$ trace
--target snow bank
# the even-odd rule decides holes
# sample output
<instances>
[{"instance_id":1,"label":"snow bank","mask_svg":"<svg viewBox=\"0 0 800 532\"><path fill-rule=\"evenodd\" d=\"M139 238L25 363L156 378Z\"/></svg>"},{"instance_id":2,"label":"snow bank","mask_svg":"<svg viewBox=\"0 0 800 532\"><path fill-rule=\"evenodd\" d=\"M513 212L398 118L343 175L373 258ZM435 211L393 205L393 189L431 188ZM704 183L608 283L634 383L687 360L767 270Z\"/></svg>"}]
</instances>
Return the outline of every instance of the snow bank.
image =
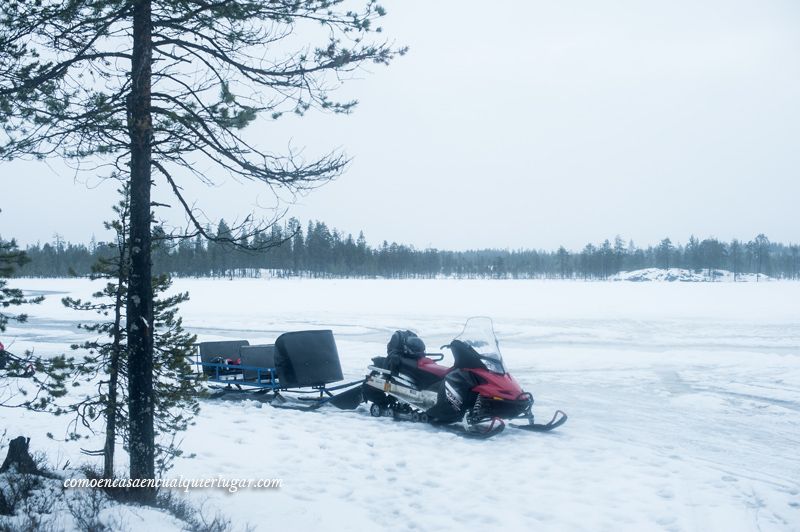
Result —
<instances>
[{"instance_id":1,"label":"snow bank","mask_svg":"<svg viewBox=\"0 0 800 532\"><path fill-rule=\"evenodd\" d=\"M163 510L136 505L122 504L111 499L100 489L64 489L64 478L86 478L78 470L60 470L47 476L19 474L13 469L0 475L0 492L6 501L14 506L14 513L8 516L0 515L0 530L27 530L68 531L155 530L167 532L181 532L187 529L187 524Z\"/></svg>"},{"instance_id":2,"label":"snow bank","mask_svg":"<svg viewBox=\"0 0 800 532\"><path fill-rule=\"evenodd\" d=\"M771 281L771 278L763 274L741 273L734 275L732 271L712 269L692 270L676 268L665 269L657 268L649 268L625 272L621 272L611 277L611 281L626 281L641 282L645 281L688 282L762 282Z\"/></svg>"}]
</instances>

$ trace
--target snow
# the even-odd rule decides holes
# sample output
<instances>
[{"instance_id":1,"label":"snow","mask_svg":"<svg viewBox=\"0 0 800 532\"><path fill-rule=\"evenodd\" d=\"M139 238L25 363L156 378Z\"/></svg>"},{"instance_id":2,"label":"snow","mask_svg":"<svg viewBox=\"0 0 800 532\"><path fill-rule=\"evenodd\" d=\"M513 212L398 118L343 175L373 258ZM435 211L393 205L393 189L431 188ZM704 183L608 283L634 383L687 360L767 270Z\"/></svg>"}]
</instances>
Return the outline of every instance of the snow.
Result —
<instances>
[{"instance_id":1,"label":"snow","mask_svg":"<svg viewBox=\"0 0 800 532\"><path fill-rule=\"evenodd\" d=\"M108 530L155 530L169 532L179 532L185 529L185 524L167 513L158 509L133 505L122 505L112 500L99 490L86 490L74 489L63 491L64 478L86 478L79 472L74 470L58 471L50 478L42 476L19 475L13 467L10 471L0 474L0 491L6 494L19 492L22 485L30 488L30 496L16 504L19 510L12 516L5 518L9 530L39 530L66 531L101 530L96 526L98 522L104 524Z\"/></svg>"},{"instance_id":2,"label":"snow","mask_svg":"<svg viewBox=\"0 0 800 532\"><path fill-rule=\"evenodd\" d=\"M306 328L334 329L346 379L361 377L370 358L383 352L393 329L417 330L431 350L451 340L469 315L493 316L507 366L524 388L535 393L538 421L545 422L557 407L566 411L571 419L550 435L509 430L490 441L465 440L431 427L369 417L365 407L353 412L330 409L314 413L281 410L256 402L205 402L197 424L184 435L184 450L197 456L179 460L169 477L282 478L280 490L194 490L187 495L195 502L230 515L239 529L252 524L257 530L319 528L418 530L731 530L800 530L800 462L796 458L800 435L800 283L589 283L568 281L247 279L243 280L179 279L174 289L189 291L192 299L183 306L184 323L203 340L247 338L251 343L272 341L281 332ZM11 352L34 346L39 354L58 353L84 334L73 327L84 316L60 307L60 296L87 297L95 287L87 280L21 280L16 285L50 293L44 304L28 309L30 324L11 326L2 339ZM86 460L78 448L99 448L99 439L69 443L45 439L67 420L3 410L8 436L29 435L32 447L76 464Z\"/></svg>"},{"instance_id":3,"label":"snow","mask_svg":"<svg viewBox=\"0 0 800 532\"><path fill-rule=\"evenodd\" d=\"M649 268L632 271L621 272L612 276L609 280L618 281L629 281L638 282L661 281L672 282L676 281L683 282L761 282L771 281L771 278L763 274L739 273L735 275L731 271L715 269L708 269L692 270L676 268L663 269L659 268Z\"/></svg>"}]
</instances>

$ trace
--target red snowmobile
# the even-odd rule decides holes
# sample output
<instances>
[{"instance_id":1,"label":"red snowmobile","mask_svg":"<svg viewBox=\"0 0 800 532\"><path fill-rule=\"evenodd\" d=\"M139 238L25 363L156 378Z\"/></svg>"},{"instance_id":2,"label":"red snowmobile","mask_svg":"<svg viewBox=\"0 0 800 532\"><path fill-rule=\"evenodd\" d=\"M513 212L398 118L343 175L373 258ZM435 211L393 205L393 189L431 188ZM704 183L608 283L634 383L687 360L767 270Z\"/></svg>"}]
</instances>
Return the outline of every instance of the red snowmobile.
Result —
<instances>
[{"instance_id":1,"label":"red snowmobile","mask_svg":"<svg viewBox=\"0 0 800 532\"><path fill-rule=\"evenodd\" d=\"M374 416L392 415L396 418L431 423L450 428L470 437L487 438L502 432L506 425L503 420L527 419L526 425L508 424L514 428L540 432L553 430L566 422L568 416L558 409L548 424L536 424L532 413L533 395L525 392L505 368L490 318L471 318L466 322L463 332L444 348L450 349L454 359L452 368L435 363L443 359L443 354L426 354L423 340L411 331L396 331L388 345L386 357L375 357L363 387L364 398L371 402L370 413Z\"/></svg>"}]
</instances>

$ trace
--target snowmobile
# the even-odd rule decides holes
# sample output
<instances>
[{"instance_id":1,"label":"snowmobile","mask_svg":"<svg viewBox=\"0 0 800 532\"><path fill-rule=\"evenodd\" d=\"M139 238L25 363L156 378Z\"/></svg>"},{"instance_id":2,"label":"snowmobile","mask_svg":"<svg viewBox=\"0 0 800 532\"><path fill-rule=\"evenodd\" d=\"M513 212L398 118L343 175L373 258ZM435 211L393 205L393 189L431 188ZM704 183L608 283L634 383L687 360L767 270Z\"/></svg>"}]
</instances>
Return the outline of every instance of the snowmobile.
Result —
<instances>
[{"instance_id":1,"label":"snowmobile","mask_svg":"<svg viewBox=\"0 0 800 532\"><path fill-rule=\"evenodd\" d=\"M503 431L506 425L505 420L525 419L529 423L522 425L508 423L514 428L537 432L547 432L565 424L568 415L558 409L549 423L535 424L532 409L534 401L532 394L523 390L505 368L491 319L479 317L467 321L461 334L441 349L450 349L454 360L452 368L437 364L445 356L441 353L427 354L424 342L412 331L396 331L387 346L387 357L373 357L363 388L364 399L371 403L369 412L376 417L390 415L396 418L439 425L470 437L489 438Z\"/></svg>"}]
</instances>

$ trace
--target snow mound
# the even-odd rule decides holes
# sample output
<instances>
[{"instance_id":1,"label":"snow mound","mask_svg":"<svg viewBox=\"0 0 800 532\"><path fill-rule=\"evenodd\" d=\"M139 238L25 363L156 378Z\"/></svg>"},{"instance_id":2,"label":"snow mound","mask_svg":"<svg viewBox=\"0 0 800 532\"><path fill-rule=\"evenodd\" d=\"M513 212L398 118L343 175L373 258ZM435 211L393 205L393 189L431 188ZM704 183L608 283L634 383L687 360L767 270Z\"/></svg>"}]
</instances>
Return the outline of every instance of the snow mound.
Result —
<instances>
[{"instance_id":1,"label":"snow mound","mask_svg":"<svg viewBox=\"0 0 800 532\"><path fill-rule=\"evenodd\" d=\"M647 282L651 281L682 282L727 282L740 281L749 282L768 281L772 278L762 274L758 275L750 273L740 273L735 276L733 272L726 270L710 269L694 270L675 268L664 269L658 268L648 268L626 272L621 272L611 277L610 280L619 281Z\"/></svg>"},{"instance_id":2,"label":"snow mound","mask_svg":"<svg viewBox=\"0 0 800 532\"><path fill-rule=\"evenodd\" d=\"M98 532L108 532L116 530L155 530L167 532L182 532L193 527L190 523L182 521L163 509L132 504L124 504L112 499L100 489L92 488L65 489L64 483L67 478L87 478L79 470L64 470L42 474L22 474L13 469L0 474L0 501L6 506L0 513L0 530L41 530L70 532L90 530Z\"/></svg>"}]
</instances>

